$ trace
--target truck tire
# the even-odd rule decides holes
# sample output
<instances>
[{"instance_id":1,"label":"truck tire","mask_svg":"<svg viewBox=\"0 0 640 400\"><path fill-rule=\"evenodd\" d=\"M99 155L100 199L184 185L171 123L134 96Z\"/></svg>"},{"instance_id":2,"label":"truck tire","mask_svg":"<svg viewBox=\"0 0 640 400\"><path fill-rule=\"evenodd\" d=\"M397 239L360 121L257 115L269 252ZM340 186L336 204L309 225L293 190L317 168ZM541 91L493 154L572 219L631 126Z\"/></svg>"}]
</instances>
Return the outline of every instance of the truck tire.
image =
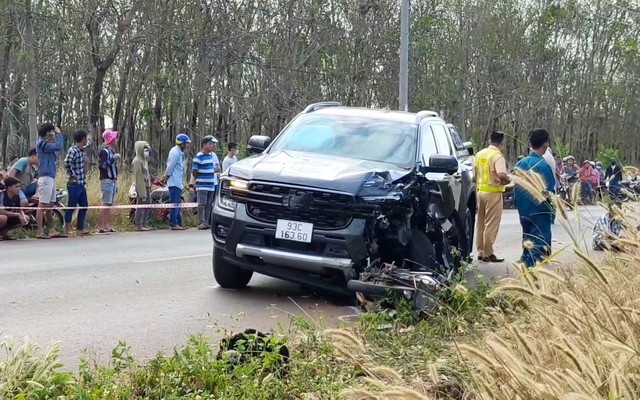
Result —
<instances>
[{"instance_id":1,"label":"truck tire","mask_svg":"<svg viewBox=\"0 0 640 400\"><path fill-rule=\"evenodd\" d=\"M468 242L473 239L472 232L470 233L467 229L466 224L458 213L454 212L449 220L452 224L452 228L447 232L450 242L457 247L461 254L460 253L461 258L466 260L469 256L472 245ZM467 216L464 218L474 218ZM472 227L470 231L473 231Z\"/></svg>"},{"instance_id":2,"label":"truck tire","mask_svg":"<svg viewBox=\"0 0 640 400\"><path fill-rule=\"evenodd\" d=\"M231 289L241 289L246 287L251 279L254 271L248 271L227 263L224 259L222 251L214 248L213 265L213 271L215 280L221 287Z\"/></svg>"},{"instance_id":3,"label":"truck tire","mask_svg":"<svg viewBox=\"0 0 640 400\"><path fill-rule=\"evenodd\" d=\"M435 250L432 243L425 233L417 229L413 229L411 232L411 241L407 246L406 259L413 261L408 263L408 267L413 271L421 270L425 267L429 270L436 272L439 268L439 264L437 261Z\"/></svg>"},{"instance_id":4,"label":"truck tire","mask_svg":"<svg viewBox=\"0 0 640 400\"><path fill-rule=\"evenodd\" d=\"M464 230L466 234L466 247L463 252L463 258L468 260L473 250L473 245L475 234L475 225L476 215L475 210L472 210L467 207L467 209L465 212L463 224L464 224Z\"/></svg>"}]
</instances>

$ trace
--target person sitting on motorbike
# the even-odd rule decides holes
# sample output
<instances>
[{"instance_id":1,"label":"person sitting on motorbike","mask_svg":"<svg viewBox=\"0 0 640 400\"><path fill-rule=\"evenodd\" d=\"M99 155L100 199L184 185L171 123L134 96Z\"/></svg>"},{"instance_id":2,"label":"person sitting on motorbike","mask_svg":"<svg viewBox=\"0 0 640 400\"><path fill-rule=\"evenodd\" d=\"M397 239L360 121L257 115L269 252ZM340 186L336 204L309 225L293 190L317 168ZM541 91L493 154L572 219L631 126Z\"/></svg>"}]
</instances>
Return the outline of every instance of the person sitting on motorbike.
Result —
<instances>
[{"instance_id":1,"label":"person sitting on motorbike","mask_svg":"<svg viewBox=\"0 0 640 400\"><path fill-rule=\"evenodd\" d=\"M587 198L590 203L595 203L595 190L599 183L599 175L589 160L585 160L583 163L579 173L579 178L581 183L581 187Z\"/></svg>"},{"instance_id":2,"label":"person sitting on motorbike","mask_svg":"<svg viewBox=\"0 0 640 400\"><path fill-rule=\"evenodd\" d=\"M567 156L564 160L566 164L563 171L564 174L569 181L574 180L571 178L577 178L579 171L579 169L575 163L575 159L574 157L570 155L571 156Z\"/></svg>"},{"instance_id":3,"label":"person sitting on motorbike","mask_svg":"<svg viewBox=\"0 0 640 400\"><path fill-rule=\"evenodd\" d=\"M4 181L5 190L0 193L0 240L15 240L9 234L10 231L28 224L28 218L20 207L25 207L29 204L20 188L20 181L11 177L7 177Z\"/></svg>"},{"instance_id":4,"label":"person sitting on motorbike","mask_svg":"<svg viewBox=\"0 0 640 400\"><path fill-rule=\"evenodd\" d=\"M593 227L592 242L592 248L596 251L602 251L607 250L620 251L619 247L614 244L615 240L619 238L623 227L621 219L621 214L622 202L617 201L608 205L608 210L598 218Z\"/></svg>"}]
</instances>

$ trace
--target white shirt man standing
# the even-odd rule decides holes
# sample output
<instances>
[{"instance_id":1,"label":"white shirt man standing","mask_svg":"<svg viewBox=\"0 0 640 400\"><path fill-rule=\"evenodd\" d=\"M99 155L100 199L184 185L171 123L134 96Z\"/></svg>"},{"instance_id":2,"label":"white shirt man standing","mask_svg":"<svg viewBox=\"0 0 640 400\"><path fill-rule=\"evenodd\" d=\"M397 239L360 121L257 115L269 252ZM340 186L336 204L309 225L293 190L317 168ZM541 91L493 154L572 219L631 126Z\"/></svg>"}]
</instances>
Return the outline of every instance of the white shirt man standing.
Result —
<instances>
[{"instance_id":1,"label":"white shirt man standing","mask_svg":"<svg viewBox=\"0 0 640 400\"><path fill-rule=\"evenodd\" d=\"M228 153L223 160L222 165L222 172L226 171L229 167L238 161L237 156L238 151L238 147L236 143L232 142L231 141L228 145Z\"/></svg>"}]
</instances>

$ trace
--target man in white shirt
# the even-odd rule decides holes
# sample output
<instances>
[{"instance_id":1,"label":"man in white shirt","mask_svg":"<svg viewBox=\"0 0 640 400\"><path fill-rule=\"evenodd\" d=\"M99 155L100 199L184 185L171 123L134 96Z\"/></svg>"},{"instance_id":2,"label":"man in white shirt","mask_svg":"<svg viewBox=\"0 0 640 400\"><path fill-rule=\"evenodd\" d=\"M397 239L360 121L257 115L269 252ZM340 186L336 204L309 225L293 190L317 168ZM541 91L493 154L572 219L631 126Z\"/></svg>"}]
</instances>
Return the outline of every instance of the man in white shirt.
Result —
<instances>
[{"instance_id":1,"label":"man in white shirt","mask_svg":"<svg viewBox=\"0 0 640 400\"><path fill-rule=\"evenodd\" d=\"M223 160L222 165L222 172L226 171L230 166L238 161L237 156L238 151L238 147L236 143L232 142L231 141L228 145L228 153Z\"/></svg>"},{"instance_id":2,"label":"man in white shirt","mask_svg":"<svg viewBox=\"0 0 640 400\"><path fill-rule=\"evenodd\" d=\"M557 188L558 182L558 178L555 173L556 169L556 164L554 155L551 149L547 148L546 152L542 155L542 157L547 164L551 167L554 172L555 181L554 182L554 188L558 189Z\"/></svg>"}]
</instances>

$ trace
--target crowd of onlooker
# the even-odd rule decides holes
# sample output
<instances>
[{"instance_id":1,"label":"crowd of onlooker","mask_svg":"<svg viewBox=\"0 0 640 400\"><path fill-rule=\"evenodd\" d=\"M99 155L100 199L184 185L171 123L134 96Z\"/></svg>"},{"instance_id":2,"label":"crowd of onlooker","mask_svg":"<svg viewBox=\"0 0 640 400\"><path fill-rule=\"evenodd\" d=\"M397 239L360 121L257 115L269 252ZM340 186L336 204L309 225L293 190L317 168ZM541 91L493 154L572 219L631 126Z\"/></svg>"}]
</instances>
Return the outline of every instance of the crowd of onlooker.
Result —
<instances>
[{"instance_id":1,"label":"crowd of onlooker","mask_svg":"<svg viewBox=\"0 0 640 400\"><path fill-rule=\"evenodd\" d=\"M58 157L64 146L64 138L59 128L50 123L44 123L38 127L38 139L34 148L24 157L14 160L0 178L0 240L11 240L10 231L29 224L29 219L24 210L35 207L36 237L40 239L92 234L86 227L86 216L88 208L87 178L84 152L89 145L89 135L81 129L72 134L73 144L68 148L63 164L66 173L67 205L64 215L64 227L60 233L53 226L51 212L57 201L56 175L58 171ZM228 151L221 164L216 153L218 140L209 134L200 140L200 150L193 159L188 187L196 191L198 229L209 229L212 209L219 173L237 161L238 145L229 142ZM112 208L116 202L121 166L121 155L117 152L118 132L108 129L103 132L98 158L101 204L96 234L108 234L116 231L112 226ZM134 223L136 230L148 232L149 209L144 207L150 203L152 183L148 160L152 147L145 141L137 141L134 146L135 156L131 163L131 173L136 205ZM157 180L168 187L171 204L181 204L184 187L186 149L192 142L187 134L178 134L175 139L175 146L170 150L163 175ZM184 230L180 207L172 207L169 213L169 222L171 230ZM72 225L73 215L77 211L75 231Z\"/></svg>"}]
</instances>

